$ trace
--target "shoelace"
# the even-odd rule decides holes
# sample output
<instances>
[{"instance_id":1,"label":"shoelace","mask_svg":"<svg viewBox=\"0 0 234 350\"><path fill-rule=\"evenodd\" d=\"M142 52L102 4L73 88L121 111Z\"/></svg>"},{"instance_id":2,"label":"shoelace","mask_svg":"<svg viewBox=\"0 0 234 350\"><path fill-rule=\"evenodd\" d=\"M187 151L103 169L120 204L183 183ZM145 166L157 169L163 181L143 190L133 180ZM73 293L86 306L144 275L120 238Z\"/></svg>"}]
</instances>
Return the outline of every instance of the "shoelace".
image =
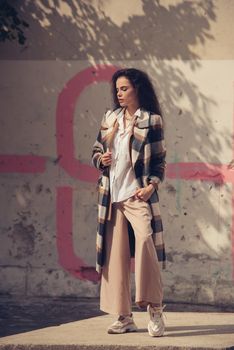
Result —
<instances>
[{"instance_id":1,"label":"shoelace","mask_svg":"<svg viewBox=\"0 0 234 350\"><path fill-rule=\"evenodd\" d=\"M155 314L156 315L160 316L154 321L159 321L159 318L163 317L163 318L167 319L166 315L163 312L163 311L166 306L166 304L165 304L161 307L151 307L151 310L153 318L155 318Z\"/></svg>"},{"instance_id":2,"label":"shoelace","mask_svg":"<svg viewBox=\"0 0 234 350\"><path fill-rule=\"evenodd\" d=\"M132 318L132 312L131 315L123 316L125 315L120 315L118 319L119 322L120 320L120 322L125 320L127 318Z\"/></svg>"}]
</instances>

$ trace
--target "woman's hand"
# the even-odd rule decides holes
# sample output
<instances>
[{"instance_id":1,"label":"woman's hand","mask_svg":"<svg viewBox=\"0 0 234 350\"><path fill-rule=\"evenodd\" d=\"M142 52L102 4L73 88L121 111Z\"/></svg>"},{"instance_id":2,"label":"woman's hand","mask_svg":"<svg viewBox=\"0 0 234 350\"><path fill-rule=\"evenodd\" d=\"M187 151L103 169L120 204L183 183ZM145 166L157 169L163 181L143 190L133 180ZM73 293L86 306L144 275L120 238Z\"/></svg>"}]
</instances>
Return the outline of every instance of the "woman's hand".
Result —
<instances>
[{"instance_id":1,"label":"woman's hand","mask_svg":"<svg viewBox=\"0 0 234 350\"><path fill-rule=\"evenodd\" d=\"M150 184L146 187L140 188L139 187L136 191L134 195L135 195L135 197L144 201L148 201L148 200L151 196L155 190L154 185L152 184Z\"/></svg>"},{"instance_id":2,"label":"woman's hand","mask_svg":"<svg viewBox=\"0 0 234 350\"><path fill-rule=\"evenodd\" d=\"M111 165L112 157L112 152L108 151L104 153L101 157L101 162L104 166L108 166Z\"/></svg>"}]
</instances>

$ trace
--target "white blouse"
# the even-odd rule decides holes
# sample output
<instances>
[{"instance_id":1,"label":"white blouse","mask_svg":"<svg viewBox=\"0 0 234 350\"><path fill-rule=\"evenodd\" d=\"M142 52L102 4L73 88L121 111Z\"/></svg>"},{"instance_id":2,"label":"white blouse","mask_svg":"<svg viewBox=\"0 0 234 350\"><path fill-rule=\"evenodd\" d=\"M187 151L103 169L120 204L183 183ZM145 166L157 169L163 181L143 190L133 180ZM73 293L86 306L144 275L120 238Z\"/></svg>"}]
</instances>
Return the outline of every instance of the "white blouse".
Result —
<instances>
[{"instance_id":1,"label":"white blouse","mask_svg":"<svg viewBox=\"0 0 234 350\"><path fill-rule=\"evenodd\" d=\"M112 152L112 162L110 168L110 186L111 202L119 202L127 199L133 195L139 185L135 177L134 171L131 165L129 150L129 144L131 133L132 128L136 117L140 115L140 108L135 112L134 116L128 126L124 130L124 113L122 113L117 117L119 125L119 127L116 133L113 141Z\"/></svg>"}]
</instances>

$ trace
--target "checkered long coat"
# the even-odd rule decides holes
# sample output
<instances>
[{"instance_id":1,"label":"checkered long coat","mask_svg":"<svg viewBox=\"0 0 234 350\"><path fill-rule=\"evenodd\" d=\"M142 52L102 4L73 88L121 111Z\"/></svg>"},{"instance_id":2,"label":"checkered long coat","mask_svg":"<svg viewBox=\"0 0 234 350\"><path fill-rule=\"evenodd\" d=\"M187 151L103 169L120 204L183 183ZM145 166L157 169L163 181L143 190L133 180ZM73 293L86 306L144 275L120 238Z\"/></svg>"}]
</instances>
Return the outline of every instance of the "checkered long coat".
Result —
<instances>
[{"instance_id":1,"label":"checkered long coat","mask_svg":"<svg viewBox=\"0 0 234 350\"><path fill-rule=\"evenodd\" d=\"M154 182L158 184L164 180L166 161L165 162L166 150L164 137L163 122L161 116L149 112L142 109L140 116L136 117L130 138L129 147L130 157L136 178L139 183L139 187L143 187ZM100 161L101 155L107 151L107 139L114 127L118 114L123 114L124 108L119 108L112 111L110 110L106 112L102 120L100 129L96 140L93 146L92 155L92 164L101 172L98 181L98 220L96 240L96 272L101 273L105 258L104 242L106 223L110 207L110 195L109 168L102 165ZM153 232L152 237L157 255L162 268L165 268L165 263L166 259L164 242L163 237L163 227L160 213L158 193L156 189L148 200L152 213L152 219L151 224ZM135 239L132 227L128 222L128 228L131 256L134 257L135 247Z\"/></svg>"}]
</instances>

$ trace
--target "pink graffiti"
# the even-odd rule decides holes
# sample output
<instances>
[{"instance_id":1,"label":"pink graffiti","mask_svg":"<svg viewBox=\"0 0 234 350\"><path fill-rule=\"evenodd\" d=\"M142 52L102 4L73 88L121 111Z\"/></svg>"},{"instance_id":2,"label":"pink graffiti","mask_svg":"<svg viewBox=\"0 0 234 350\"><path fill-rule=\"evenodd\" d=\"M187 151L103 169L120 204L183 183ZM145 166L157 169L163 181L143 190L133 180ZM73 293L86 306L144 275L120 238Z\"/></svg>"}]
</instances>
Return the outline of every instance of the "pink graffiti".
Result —
<instances>
[{"instance_id":1,"label":"pink graffiti","mask_svg":"<svg viewBox=\"0 0 234 350\"><path fill-rule=\"evenodd\" d=\"M81 94L89 85L100 82L109 82L117 67L112 66L100 65L96 67L90 67L80 72L68 82L60 94L58 100L56 116L57 144L57 152L59 159L59 163L65 170L71 176L82 181L93 182L97 177L97 171L92 167L77 160L74 155L73 119L74 115L75 107Z\"/></svg>"},{"instance_id":2,"label":"pink graffiti","mask_svg":"<svg viewBox=\"0 0 234 350\"><path fill-rule=\"evenodd\" d=\"M168 164L166 173L166 177L169 178L174 179L178 178L186 180L194 180L211 181L217 183L223 184L229 182L234 184L234 171L229 166L220 164L202 163L197 163L193 162L189 163L177 162L179 163L172 163Z\"/></svg>"},{"instance_id":3,"label":"pink graffiti","mask_svg":"<svg viewBox=\"0 0 234 350\"><path fill-rule=\"evenodd\" d=\"M91 84L108 81L117 67L109 65L100 65L95 67L90 67L80 72L72 79L68 82L60 94L58 100L56 115L57 141L57 152L59 163L68 174L74 178L83 181L92 182L96 182L98 175L97 170L92 167L77 160L74 155L73 118L76 104L82 91ZM74 253L72 235L73 237L72 199L73 189L70 187L57 187L56 210L57 238L58 259L62 267L77 278L84 280L89 280L95 282L99 279L94 267L88 265L79 257ZM224 164L194 163L184 163L171 163L167 165L166 177L171 179L198 180L208 181L222 184L225 183L232 183L232 262L233 280L234 278L234 182L233 169ZM29 155L0 155L0 172L5 173L43 173L45 169L46 158L44 157ZM234 137L233 139L233 160L234 158ZM234 114L233 116L233 126L234 124Z\"/></svg>"},{"instance_id":4,"label":"pink graffiti","mask_svg":"<svg viewBox=\"0 0 234 350\"><path fill-rule=\"evenodd\" d=\"M45 170L45 166L46 160L44 157L29 155L0 155L0 172L3 173L43 173Z\"/></svg>"},{"instance_id":5,"label":"pink graffiti","mask_svg":"<svg viewBox=\"0 0 234 350\"><path fill-rule=\"evenodd\" d=\"M109 82L117 67L111 66L100 66L96 67L90 67L79 73L67 83L65 87L59 95L56 115L57 125L57 152L59 163L69 175L82 181L95 182L98 176L97 170L89 165L81 163L79 160L75 159L74 152L73 121L75 108L79 98L84 89L91 84L104 81ZM73 274L77 278L90 280L94 282L100 278L93 267L87 266L84 261L74 254L72 246L72 209L71 204L72 192L72 188L57 188L57 208L56 212L57 220L57 244L59 260L62 267Z\"/></svg>"}]
</instances>

